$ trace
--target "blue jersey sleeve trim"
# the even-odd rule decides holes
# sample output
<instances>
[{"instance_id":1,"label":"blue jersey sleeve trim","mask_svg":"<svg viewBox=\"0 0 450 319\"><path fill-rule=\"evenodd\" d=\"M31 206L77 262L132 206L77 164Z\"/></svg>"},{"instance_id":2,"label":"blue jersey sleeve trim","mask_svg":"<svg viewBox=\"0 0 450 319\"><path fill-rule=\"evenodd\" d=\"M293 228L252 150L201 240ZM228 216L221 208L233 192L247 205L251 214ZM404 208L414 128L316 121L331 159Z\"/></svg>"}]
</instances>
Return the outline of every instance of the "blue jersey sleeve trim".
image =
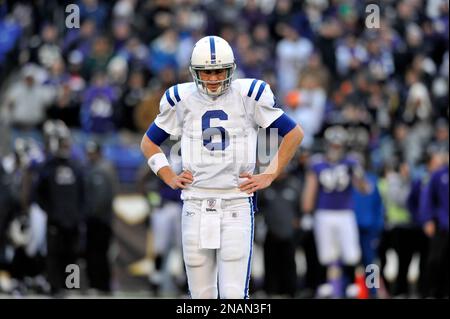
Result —
<instances>
[{"instance_id":1,"label":"blue jersey sleeve trim","mask_svg":"<svg viewBox=\"0 0 450 319\"><path fill-rule=\"evenodd\" d=\"M254 79L251 84L250 88L247 95L248 97L252 97L251 96L253 93L255 87L258 80Z\"/></svg>"},{"instance_id":2,"label":"blue jersey sleeve trim","mask_svg":"<svg viewBox=\"0 0 450 319\"><path fill-rule=\"evenodd\" d=\"M255 99L257 102L260 98L263 92L266 85L266 82L262 82L258 90L258 92L255 98Z\"/></svg>"},{"instance_id":3,"label":"blue jersey sleeve trim","mask_svg":"<svg viewBox=\"0 0 450 319\"><path fill-rule=\"evenodd\" d=\"M178 92L178 85L175 85L174 88L174 94L177 101L177 102L181 102L179 101L181 100Z\"/></svg>"},{"instance_id":4,"label":"blue jersey sleeve trim","mask_svg":"<svg viewBox=\"0 0 450 319\"><path fill-rule=\"evenodd\" d=\"M152 123L146 132L147 137L154 143L159 146L160 145L167 139L170 135L162 129L158 127L155 123Z\"/></svg>"},{"instance_id":5,"label":"blue jersey sleeve trim","mask_svg":"<svg viewBox=\"0 0 450 319\"><path fill-rule=\"evenodd\" d=\"M172 107L176 105L175 104L171 98L169 93L169 89L165 91L166 98L167 100Z\"/></svg>"},{"instance_id":6,"label":"blue jersey sleeve trim","mask_svg":"<svg viewBox=\"0 0 450 319\"><path fill-rule=\"evenodd\" d=\"M284 113L274 121L268 128L277 128L278 130L278 134L283 137L293 129L297 125L295 121L290 118L289 116Z\"/></svg>"}]
</instances>

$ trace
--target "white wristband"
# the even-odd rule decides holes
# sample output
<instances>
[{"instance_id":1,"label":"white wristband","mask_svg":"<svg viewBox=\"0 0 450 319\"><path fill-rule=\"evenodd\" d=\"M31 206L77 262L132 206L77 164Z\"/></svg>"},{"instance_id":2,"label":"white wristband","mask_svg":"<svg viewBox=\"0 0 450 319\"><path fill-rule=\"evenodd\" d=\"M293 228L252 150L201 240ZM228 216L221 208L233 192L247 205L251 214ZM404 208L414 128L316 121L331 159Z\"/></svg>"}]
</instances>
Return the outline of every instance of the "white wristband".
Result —
<instances>
[{"instance_id":1,"label":"white wristband","mask_svg":"<svg viewBox=\"0 0 450 319\"><path fill-rule=\"evenodd\" d=\"M170 166L170 165L164 153L156 153L148 159L148 164L149 166L156 175L161 168L166 166Z\"/></svg>"}]
</instances>

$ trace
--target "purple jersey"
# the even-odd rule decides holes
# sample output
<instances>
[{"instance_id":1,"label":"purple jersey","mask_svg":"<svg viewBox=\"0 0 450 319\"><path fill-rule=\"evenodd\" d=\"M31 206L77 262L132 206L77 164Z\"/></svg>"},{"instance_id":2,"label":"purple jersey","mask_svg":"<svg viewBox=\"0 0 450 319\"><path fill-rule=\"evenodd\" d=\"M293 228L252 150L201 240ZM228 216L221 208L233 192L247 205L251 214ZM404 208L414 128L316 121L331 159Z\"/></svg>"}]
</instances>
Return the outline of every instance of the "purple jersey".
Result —
<instances>
[{"instance_id":1,"label":"purple jersey","mask_svg":"<svg viewBox=\"0 0 450 319\"><path fill-rule=\"evenodd\" d=\"M424 222L435 219L438 223L439 229L444 229L448 231L449 227L449 200L448 196L449 192L449 167L446 165L433 173L428 184L425 188L421 203L421 209L420 209Z\"/></svg>"},{"instance_id":2,"label":"purple jersey","mask_svg":"<svg viewBox=\"0 0 450 319\"><path fill-rule=\"evenodd\" d=\"M28 154L28 168L33 169L31 170L35 169L42 164L45 160L45 156L44 152L41 148L37 143L33 143L35 144L31 144Z\"/></svg>"},{"instance_id":3,"label":"purple jersey","mask_svg":"<svg viewBox=\"0 0 450 319\"><path fill-rule=\"evenodd\" d=\"M101 87L96 87L92 86L86 90L84 98L85 100L82 106L81 115L81 121L83 129L87 132L98 133L100 134L115 131L114 114L114 103L116 99L113 88L109 86Z\"/></svg>"},{"instance_id":4,"label":"purple jersey","mask_svg":"<svg viewBox=\"0 0 450 319\"><path fill-rule=\"evenodd\" d=\"M181 198L181 190L179 189L174 190L166 184L163 182L161 181L159 182L160 188L159 190L161 198L164 200L178 202L182 203Z\"/></svg>"},{"instance_id":5,"label":"purple jersey","mask_svg":"<svg viewBox=\"0 0 450 319\"><path fill-rule=\"evenodd\" d=\"M311 170L317 175L319 186L316 209L341 210L353 209L352 188L352 177L356 169L361 169L357 162L353 159L349 158L345 158L335 163L329 162L323 157L318 157L312 161Z\"/></svg>"}]
</instances>

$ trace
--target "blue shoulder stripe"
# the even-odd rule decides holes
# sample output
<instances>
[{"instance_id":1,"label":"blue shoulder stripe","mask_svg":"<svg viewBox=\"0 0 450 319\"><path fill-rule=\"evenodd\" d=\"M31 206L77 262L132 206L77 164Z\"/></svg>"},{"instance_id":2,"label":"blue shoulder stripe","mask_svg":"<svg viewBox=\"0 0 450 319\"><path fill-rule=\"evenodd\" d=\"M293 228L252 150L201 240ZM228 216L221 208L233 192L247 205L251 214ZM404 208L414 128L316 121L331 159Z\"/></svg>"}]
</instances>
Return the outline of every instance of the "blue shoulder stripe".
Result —
<instances>
[{"instance_id":1,"label":"blue shoulder stripe","mask_svg":"<svg viewBox=\"0 0 450 319\"><path fill-rule=\"evenodd\" d=\"M178 91L178 84L174 86L174 94L177 101L178 102L180 102L181 99L180 98Z\"/></svg>"},{"instance_id":2,"label":"blue shoulder stripe","mask_svg":"<svg viewBox=\"0 0 450 319\"><path fill-rule=\"evenodd\" d=\"M252 94L256 84L258 80L254 79L251 84L250 88L247 95L249 97L251 97Z\"/></svg>"},{"instance_id":3,"label":"blue shoulder stripe","mask_svg":"<svg viewBox=\"0 0 450 319\"><path fill-rule=\"evenodd\" d=\"M257 101L259 100L263 92L266 85L266 82L262 82L259 88L256 96L255 99Z\"/></svg>"},{"instance_id":4,"label":"blue shoulder stripe","mask_svg":"<svg viewBox=\"0 0 450 319\"><path fill-rule=\"evenodd\" d=\"M169 93L169 89L165 91L166 98L167 100L172 107L176 105L175 104L171 98Z\"/></svg>"}]
</instances>

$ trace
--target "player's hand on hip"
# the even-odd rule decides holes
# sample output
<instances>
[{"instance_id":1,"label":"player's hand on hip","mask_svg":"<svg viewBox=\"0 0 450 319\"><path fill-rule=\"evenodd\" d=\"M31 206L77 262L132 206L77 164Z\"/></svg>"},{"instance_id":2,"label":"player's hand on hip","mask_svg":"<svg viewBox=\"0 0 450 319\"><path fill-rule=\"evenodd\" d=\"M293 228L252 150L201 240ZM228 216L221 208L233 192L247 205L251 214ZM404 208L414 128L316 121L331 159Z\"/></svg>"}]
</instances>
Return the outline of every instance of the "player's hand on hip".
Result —
<instances>
[{"instance_id":1,"label":"player's hand on hip","mask_svg":"<svg viewBox=\"0 0 450 319\"><path fill-rule=\"evenodd\" d=\"M260 174L254 175L247 173L243 173L239 175L242 178L247 178L247 180L240 184L239 187L240 190L249 194L250 194L258 190L260 190L266 188L270 186L274 179L274 175L272 174Z\"/></svg>"},{"instance_id":2,"label":"player's hand on hip","mask_svg":"<svg viewBox=\"0 0 450 319\"><path fill-rule=\"evenodd\" d=\"M171 186L172 189L180 189L178 188L185 189L187 186L187 184L191 184L193 181L193 176L191 172L189 171L184 171L178 175L174 176L174 177L170 186Z\"/></svg>"}]
</instances>

